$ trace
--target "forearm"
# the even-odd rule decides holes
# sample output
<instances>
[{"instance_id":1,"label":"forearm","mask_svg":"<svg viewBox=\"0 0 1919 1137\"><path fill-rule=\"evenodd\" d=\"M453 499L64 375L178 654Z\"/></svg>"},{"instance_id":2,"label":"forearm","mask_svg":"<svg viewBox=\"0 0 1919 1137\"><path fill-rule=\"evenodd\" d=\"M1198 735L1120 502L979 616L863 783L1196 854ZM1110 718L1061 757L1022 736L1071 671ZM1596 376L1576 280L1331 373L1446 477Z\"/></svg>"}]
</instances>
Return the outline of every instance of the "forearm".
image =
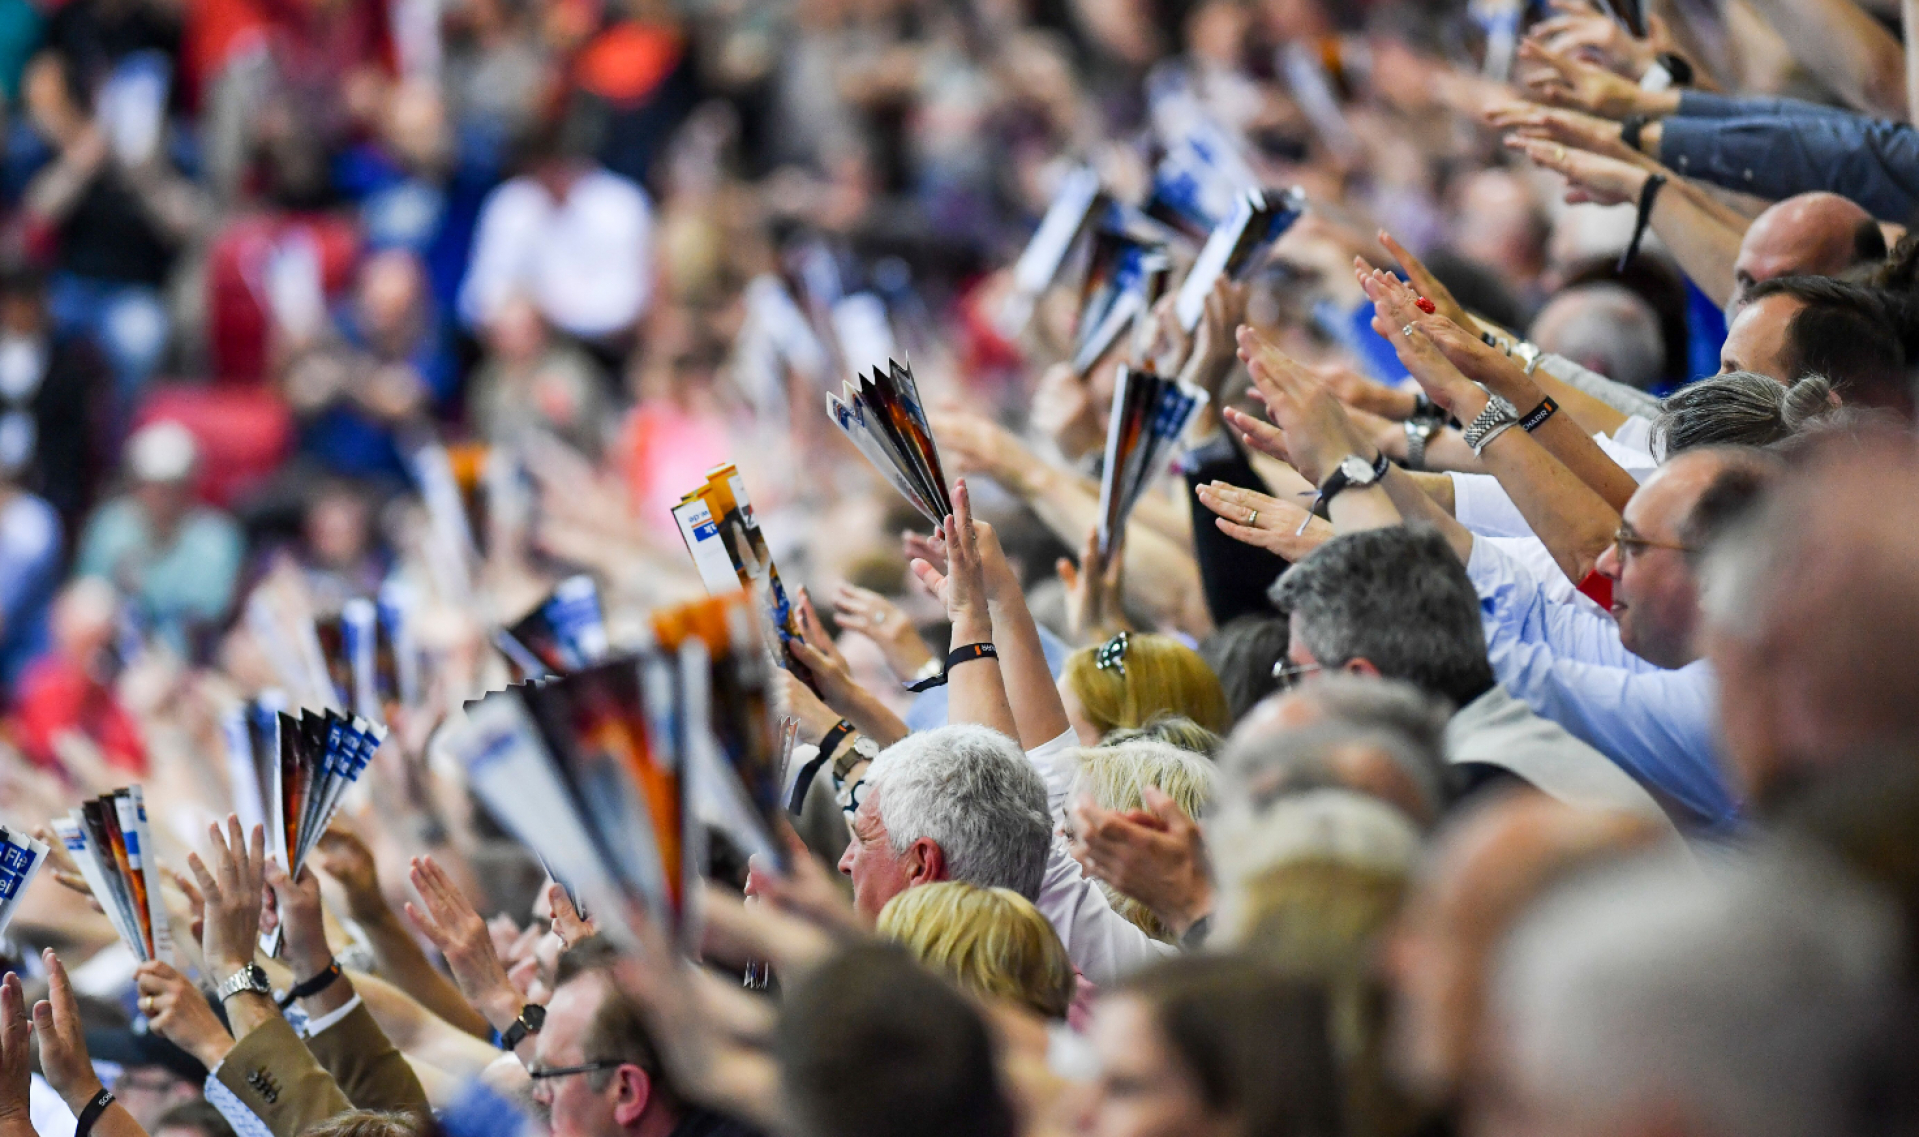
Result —
<instances>
[{"instance_id":1,"label":"forearm","mask_svg":"<svg viewBox=\"0 0 1919 1137\"><path fill-rule=\"evenodd\" d=\"M907 725L872 692L862 687L857 687L845 701L846 705L841 714L861 732L883 748L906 737L909 732Z\"/></svg>"},{"instance_id":2,"label":"forearm","mask_svg":"<svg viewBox=\"0 0 1919 1137\"><path fill-rule=\"evenodd\" d=\"M457 988L429 959L417 941L392 909L382 902L378 911L357 912L355 919L373 951L378 971L400 989L408 992L422 1007L459 1029L480 1038L487 1038L491 1029L485 1018L465 1000Z\"/></svg>"},{"instance_id":3,"label":"forearm","mask_svg":"<svg viewBox=\"0 0 1919 1137\"><path fill-rule=\"evenodd\" d=\"M1590 574L1601 552L1610 543L1619 523L1619 513L1523 430L1516 426L1502 432L1484 448L1483 458L1537 537L1545 544L1568 579L1577 584Z\"/></svg>"},{"instance_id":4,"label":"forearm","mask_svg":"<svg viewBox=\"0 0 1919 1137\"><path fill-rule=\"evenodd\" d=\"M1455 517L1455 495L1453 479L1445 474L1402 470L1395 480L1401 484L1409 484L1420 490L1440 510L1448 517ZM1402 506L1402 513L1407 510Z\"/></svg>"},{"instance_id":5,"label":"forearm","mask_svg":"<svg viewBox=\"0 0 1919 1137\"><path fill-rule=\"evenodd\" d=\"M1442 509L1420 481L1421 475L1410 473L1393 466L1381 483L1399 515L1408 523L1429 525L1442 533L1463 564L1471 555L1473 535L1446 510ZM1450 493L1451 479L1440 476Z\"/></svg>"},{"instance_id":6,"label":"forearm","mask_svg":"<svg viewBox=\"0 0 1919 1137\"><path fill-rule=\"evenodd\" d=\"M949 724L967 723L989 727L1017 741L1019 732L1005 689L998 660L989 655L959 664L948 672ZM993 642L993 625L988 617L963 614L954 622L951 644L953 651L972 644Z\"/></svg>"},{"instance_id":7,"label":"forearm","mask_svg":"<svg viewBox=\"0 0 1919 1137\"><path fill-rule=\"evenodd\" d=\"M1735 291L1734 265L1749 222L1686 179L1668 171L1668 181L1655 202L1650 224L1687 276L1717 305L1726 306ZM1919 0L1906 0L1917 5Z\"/></svg>"},{"instance_id":8,"label":"forearm","mask_svg":"<svg viewBox=\"0 0 1919 1137\"><path fill-rule=\"evenodd\" d=\"M43 224L52 225L60 223L76 205L97 172L97 167L76 163L64 155L36 176L26 189L22 203L28 215Z\"/></svg>"},{"instance_id":9,"label":"forearm","mask_svg":"<svg viewBox=\"0 0 1919 1137\"><path fill-rule=\"evenodd\" d=\"M382 1030L402 1052L455 1075L475 1076L501 1053L497 1048L437 1016L403 990L378 977L356 973L351 977L367 1008ZM508 1026L522 1005L515 992L513 998L497 1000L501 1008L511 1002L512 1011L496 1011ZM525 1058L530 1057L533 1041L522 1043Z\"/></svg>"},{"instance_id":10,"label":"forearm","mask_svg":"<svg viewBox=\"0 0 1919 1137\"><path fill-rule=\"evenodd\" d=\"M225 1000L224 1006L230 1030L236 1042L242 1041L252 1032L265 1024L282 1018L278 1009L268 997L252 991L243 991Z\"/></svg>"},{"instance_id":11,"label":"forearm","mask_svg":"<svg viewBox=\"0 0 1919 1137\"><path fill-rule=\"evenodd\" d=\"M1622 511L1639 486L1636 480L1609 457L1573 418L1563 413L1555 413L1533 433L1533 438L1562 463L1584 484L1606 502L1615 512Z\"/></svg>"},{"instance_id":12,"label":"forearm","mask_svg":"<svg viewBox=\"0 0 1919 1137\"><path fill-rule=\"evenodd\" d=\"M1791 46L1795 58L1853 107L1873 116L1903 119L1907 114L1904 88L1905 66L1900 41L1851 0L1751 0L1751 4Z\"/></svg>"},{"instance_id":13,"label":"forearm","mask_svg":"<svg viewBox=\"0 0 1919 1137\"><path fill-rule=\"evenodd\" d=\"M1070 729L1058 690L1046 660L1038 629L1015 580L1003 582L990 606L995 645L1012 715L1018 728L1017 737L1023 750L1035 749Z\"/></svg>"}]
</instances>

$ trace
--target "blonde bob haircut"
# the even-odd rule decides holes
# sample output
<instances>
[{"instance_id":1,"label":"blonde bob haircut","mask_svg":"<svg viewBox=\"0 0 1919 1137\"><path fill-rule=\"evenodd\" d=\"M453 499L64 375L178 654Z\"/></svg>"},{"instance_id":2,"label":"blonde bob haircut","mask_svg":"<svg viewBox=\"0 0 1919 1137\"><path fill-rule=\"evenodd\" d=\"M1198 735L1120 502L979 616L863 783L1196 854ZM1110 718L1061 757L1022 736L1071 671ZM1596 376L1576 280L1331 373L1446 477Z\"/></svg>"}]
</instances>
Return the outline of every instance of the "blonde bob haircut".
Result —
<instances>
[{"instance_id":1,"label":"blonde bob haircut","mask_svg":"<svg viewBox=\"0 0 1919 1137\"><path fill-rule=\"evenodd\" d=\"M1047 1018L1064 1019L1076 993L1076 974L1053 927L1031 902L1010 889L983 887L961 881L947 881L906 889L887 903L876 920L879 936L897 942L926 967L946 976L971 993L1014 1001Z\"/></svg>"},{"instance_id":2,"label":"blonde bob haircut","mask_svg":"<svg viewBox=\"0 0 1919 1137\"><path fill-rule=\"evenodd\" d=\"M1131 811L1144 808L1143 788L1150 784L1168 795L1195 822L1204 819L1214 792L1214 766L1209 759L1166 742L1136 736L1127 741L1080 749L1073 753L1077 768L1071 794L1072 799L1084 797L1106 810ZM1173 933L1140 902L1121 893L1102 881L1100 885L1115 910L1155 939L1173 943Z\"/></svg>"},{"instance_id":3,"label":"blonde bob haircut","mask_svg":"<svg viewBox=\"0 0 1919 1137\"><path fill-rule=\"evenodd\" d=\"M1215 734L1224 734L1231 726L1227 701L1217 676L1198 653L1170 636L1127 632L1123 649L1113 652L1111 643L1080 648L1067 658L1060 681L1073 694L1088 721L1103 735L1113 730L1142 728L1160 715L1183 715ZM1108 657L1109 666L1098 666L1101 655Z\"/></svg>"}]
</instances>

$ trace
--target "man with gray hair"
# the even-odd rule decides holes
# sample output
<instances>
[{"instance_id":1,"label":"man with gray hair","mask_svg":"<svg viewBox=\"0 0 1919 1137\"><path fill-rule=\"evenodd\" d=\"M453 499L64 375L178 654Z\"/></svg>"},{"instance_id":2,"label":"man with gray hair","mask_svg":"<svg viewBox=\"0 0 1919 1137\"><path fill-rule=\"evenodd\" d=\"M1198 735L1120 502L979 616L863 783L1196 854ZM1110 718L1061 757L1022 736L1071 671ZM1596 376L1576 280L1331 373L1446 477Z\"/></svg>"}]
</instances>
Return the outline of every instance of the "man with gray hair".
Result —
<instances>
[{"instance_id":1,"label":"man with gray hair","mask_svg":"<svg viewBox=\"0 0 1919 1137\"><path fill-rule=\"evenodd\" d=\"M1175 949L1152 939L1112 909L1096 882L1085 875L1055 835L1044 780L1014 741L996 731L976 725L955 725L913 734L882 752L867 771L850 824L852 839L837 867L852 880L856 908L870 920L897 894L915 886L949 880L1011 889L1034 903L1054 927L1075 967L1093 983L1103 985Z\"/></svg>"},{"instance_id":2,"label":"man with gray hair","mask_svg":"<svg viewBox=\"0 0 1919 1137\"><path fill-rule=\"evenodd\" d=\"M1658 315L1641 295L1614 283L1590 283L1562 290L1541 310L1530 328L1529 339L1543 351L1570 359L1582 367L1637 390L1649 390L1658 384L1665 372L1665 349Z\"/></svg>"},{"instance_id":3,"label":"man with gray hair","mask_svg":"<svg viewBox=\"0 0 1919 1137\"><path fill-rule=\"evenodd\" d=\"M1896 998L1897 926L1886 906L1843 877L1776 848L1752 858L1695 865L1662 855L1579 881L1533 910L1508 941L1493 980L1488 1048L1476 1132L1537 1137L1630 1137L1653 1132L1721 1137L1797 1137L1858 1132L1849 1108Z\"/></svg>"},{"instance_id":4,"label":"man with gray hair","mask_svg":"<svg viewBox=\"0 0 1919 1137\"><path fill-rule=\"evenodd\" d=\"M1444 733L1452 708L1405 682L1335 673L1322 675L1261 701L1241 722L1220 757L1221 768L1258 807L1281 796L1322 788L1342 788L1377 797L1402 810L1423 829L1432 829L1450 801L1451 776L1445 762Z\"/></svg>"},{"instance_id":5,"label":"man with gray hair","mask_svg":"<svg viewBox=\"0 0 1919 1137\"><path fill-rule=\"evenodd\" d=\"M1447 759L1471 789L1487 782L1516 779L1568 804L1611 809L1665 821L1665 813L1651 796L1605 756L1534 712L1495 682L1475 587L1445 537L1431 529L1400 526L1345 534L1331 540L1294 565L1272 588L1271 599L1292 620L1289 659L1296 676L1331 670L1403 680L1457 708L1446 728Z\"/></svg>"}]
</instances>

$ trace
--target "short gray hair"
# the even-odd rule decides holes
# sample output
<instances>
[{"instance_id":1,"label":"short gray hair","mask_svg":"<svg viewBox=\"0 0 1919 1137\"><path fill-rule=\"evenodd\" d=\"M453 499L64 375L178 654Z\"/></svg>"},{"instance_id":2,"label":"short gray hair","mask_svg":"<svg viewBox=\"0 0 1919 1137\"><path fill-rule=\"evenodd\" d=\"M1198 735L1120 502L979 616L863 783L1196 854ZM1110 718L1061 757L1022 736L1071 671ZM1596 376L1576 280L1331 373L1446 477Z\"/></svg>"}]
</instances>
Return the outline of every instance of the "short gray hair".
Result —
<instances>
[{"instance_id":1,"label":"short gray hair","mask_svg":"<svg viewBox=\"0 0 1919 1137\"><path fill-rule=\"evenodd\" d=\"M1641 295L1617 284L1596 282L1565 289L1552 299L1533 325L1531 337L1544 350L1572 359L1619 383L1644 391L1654 386L1665 372L1666 356L1664 337L1658 314ZM1561 313L1554 310L1563 306L1571 310Z\"/></svg>"},{"instance_id":2,"label":"short gray hair","mask_svg":"<svg viewBox=\"0 0 1919 1137\"><path fill-rule=\"evenodd\" d=\"M1852 1131L1846 1123L1846 1079L1870 1046L1891 993L1898 948L1897 928L1886 906L1807 855L1772 847L1757 855L1697 864L1658 854L1580 878L1542 903L1512 934L1495 974L1492 1000L1514 1079L1550 1107L1619 1121L1634 1108L1679 1108L1700 1130L1752 1137L1788 1137Z\"/></svg>"},{"instance_id":3,"label":"short gray hair","mask_svg":"<svg viewBox=\"0 0 1919 1137\"><path fill-rule=\"evenodd\" d=\"M918 839L929 838L941 848L951 878L986 887L1006 887L1033 901L1038 895L1044 878L1053 830L1044 781L1016 744L1000 732L976 725L953 725L910 735L881 753L867 773L868 791L877 793L877 808L894 850L902 854Z\"/></svg>"},{"instance_id":4,"label":"short gray hair","mask_svg":"<svg viewBox=\"0 0 1919 1137\"><path fill-rule=\"evenodd\" d=\"M1384 677L1405 680L1426 693L1462 706L1493 686L1477 592L1445 537L1426 526L1399 526L1339 535L1298 562L1272 586L1269 595L1276 608L1298 616L1298 635L1315 660L1330 671L1362 657L1372 663Z\"/></svg>"},{"instance_id":5,"label":"short gray hair","mask_svg":"<svg viewBox=\"0 0 1919 1137\"><path fill-rule=\"evenodd\" d=\"M1352 747L1378 752L1403 774L1427 809L1427 819L1437 818L1447 803L1447 767L1444 755L1444 731L1452 711L1443 703L1400 681L1333 673L1316 676L1285 698L1306 700L1317 707L1322 719L1300 729L1247 731L1235 735L1219 759L1223 770L1262 801L1307 790L1345 786L1331 765L1335 755Z\"/></svg>"},{"instance_id":6,"label":"short gray hair","mask_svg":"<svg viewBox=\"0 0 1919 1137\"><path fill-rule=\"evenodd\" d=\"M1652 433L1654 451L1668 458L1691 449L1727 445L1765 447L1790 437L1833 412L1831 383L1822 376L1808 375L1789 385L1751 371L1736 371L1701 379L1684 387L1663 400Z\"/></svg>"}]
</instances>

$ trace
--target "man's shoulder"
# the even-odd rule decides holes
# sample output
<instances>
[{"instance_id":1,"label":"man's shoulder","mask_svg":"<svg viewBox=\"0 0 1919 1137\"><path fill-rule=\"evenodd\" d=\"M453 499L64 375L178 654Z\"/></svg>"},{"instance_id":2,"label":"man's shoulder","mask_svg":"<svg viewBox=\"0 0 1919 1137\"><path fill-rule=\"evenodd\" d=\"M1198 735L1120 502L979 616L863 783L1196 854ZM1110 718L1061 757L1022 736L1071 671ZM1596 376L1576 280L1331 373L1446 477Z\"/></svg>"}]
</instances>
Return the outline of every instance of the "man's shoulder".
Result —
<instances>
[{"instance_id":1,"label":"man's shoulder","mask_svg":"<svg viewBox=\"0 0 1919 1137\"><path fill-rule=\"evenodd\" d=\"M1499 685L1459 710L1448 723L1445 738L1448 762L1454 766L1473 765L1503 768L1548 796L1570 804L1609 808L1660 818L1666 816L1650 793L1604 754L1568 732L1564 727L1540 716Z\"/></svg>"},{"instance_id":2,"label":"man's shoulder","mask_svg":"<svg viewBox=\"0 0 1919 1137\"><path fill-rule=\"evenodd\" d=\"M729 1116L704 1109L692 1108L683 1113L669 1137L762 1137L761 1132L747 1124Z\"/></svg>"}]
</instances>

